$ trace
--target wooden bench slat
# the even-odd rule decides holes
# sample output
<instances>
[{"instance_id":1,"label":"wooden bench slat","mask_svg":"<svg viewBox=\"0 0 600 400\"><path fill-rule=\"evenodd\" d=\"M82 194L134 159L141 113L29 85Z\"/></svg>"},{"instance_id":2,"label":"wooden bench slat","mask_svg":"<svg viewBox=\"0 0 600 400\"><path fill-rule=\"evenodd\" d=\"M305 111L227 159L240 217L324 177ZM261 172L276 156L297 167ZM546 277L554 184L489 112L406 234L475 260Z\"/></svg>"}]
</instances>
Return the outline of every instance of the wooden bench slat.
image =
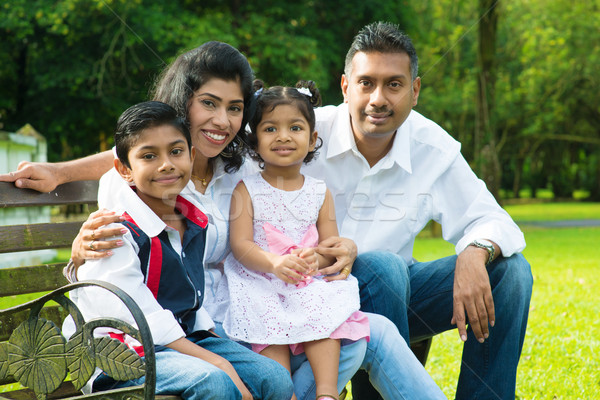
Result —
<instances>
[{"instance_id":1,"label":"wooden bench slat","mask_svg":"<svg viewBox=\"0 0 600 400\"><path fill-rule=\"evenodd\" d=\"M98 185L98 181L78 181L61 185L54 191L47 193L41 193L33 190L16 188L13 183L0 182L0 208L11 207L23 207L38 206L58 204L62 205L69 204L95 204L97 201Z\"/></svg>"},{"instance_id":2,"label":"wooden bench slat","mask_svg":"<svg viewBox=\"0 0 600 400\"><path fill-rule=\"evenodd\" d=\"M31 224L7 226L0 230L0 253L37 250L59 248L66 248L71 247L71 243L78 233L84 220L75 222L67 222L59 224L48 223L40 224Z\"/></svg>"},{"instance_id":3,"label":"wooden bench slat","mask_svg":"<svg viewBox=\"0 0 600 400\"><path fill-rule=\"evenodd\" d=\"M22 294L35 293L48 291L56 289L68 283L62 274L62 270L66 263L58 263L56 264L48 264L33 266L0 269L0 297Z\"/></svg>"}]
</instances>

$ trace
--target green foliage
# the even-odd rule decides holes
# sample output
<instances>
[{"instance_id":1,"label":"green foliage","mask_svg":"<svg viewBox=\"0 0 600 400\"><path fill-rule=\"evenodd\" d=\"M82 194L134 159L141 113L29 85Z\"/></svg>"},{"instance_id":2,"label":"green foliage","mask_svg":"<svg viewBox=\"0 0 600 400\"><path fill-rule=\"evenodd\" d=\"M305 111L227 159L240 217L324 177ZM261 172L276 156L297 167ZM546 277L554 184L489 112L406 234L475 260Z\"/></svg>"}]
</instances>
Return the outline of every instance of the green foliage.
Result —
<instances>
[{"instance_id":1,"label":"green foliage","mask_svg":"<svg viewBox=\"0 0 600 400\"><path fill-rule=\"evenodd\" d=\"M110 146L116 117L129 105L146 99L153 81L161 70L180 53L210 40L221 40L236 46L248 57L257 75L269 85L295 83L299 78L316 80L328 105L341 102L339 85L346 51L359 28L372 21L385 20L397 23L412 37L419 55L422 89L417 110L439 123L461 142L463 152L470 163L477 159L475 143L478 86L477 31L482 18L477 2L445 0L363 2L359 0L331 1L300 0L295 2L223 0L200 2L188 0L9 0L0 5L0 127L11 132L29 122L48 139L50 161L58 161L86 155ZM497 2L498 32L496 47L496 80L491 119L502 171L501 188L517 193L528 187L534 196L538 188L551 187L557 197L570 197L576 189L586 189L592 199L600 199L600 96L600 83L596 72L600 59L597 23L600 18L600 0L574 2L566 0Z\"/></svg>"}]
</instances>

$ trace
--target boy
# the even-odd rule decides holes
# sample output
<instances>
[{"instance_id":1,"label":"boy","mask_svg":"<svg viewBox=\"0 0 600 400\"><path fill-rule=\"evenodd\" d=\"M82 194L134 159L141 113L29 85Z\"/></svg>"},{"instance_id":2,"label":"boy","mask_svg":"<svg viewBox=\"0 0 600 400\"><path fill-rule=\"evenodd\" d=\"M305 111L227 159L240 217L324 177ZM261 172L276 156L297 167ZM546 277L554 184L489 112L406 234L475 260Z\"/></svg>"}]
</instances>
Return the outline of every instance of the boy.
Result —
<instances>
[{"instance_id":1,"label":"boy","mask_svg":"<svg viewBox=\"0 0 600 400\"><path fill-rule=\"evenodd\" d=\"M214 323L202 306L204 287L203 259L207 221L188 189L195 151L191 144L190 133L183 119L177 117L175 110L167 104L151 101L135 105L126 110L118 120L115 136L116 153L115 168L132 186L116 192L118 213L123 215L124 246L114 251L114 257L86 262L77 272L77 280L96 279L115 284L132 296L146 316L156 347L157 393L179 394L185 399L290 398L293 390L289 375L284 368L232 341L218 337L212 333ZM95 288L85 288L77 291L74 300L87 318L113 316L133 324L130 314L111 293ZM126 386L141 382L116 382L103 373L92 382L95 390Z\"/></svg>"}]
</instances>

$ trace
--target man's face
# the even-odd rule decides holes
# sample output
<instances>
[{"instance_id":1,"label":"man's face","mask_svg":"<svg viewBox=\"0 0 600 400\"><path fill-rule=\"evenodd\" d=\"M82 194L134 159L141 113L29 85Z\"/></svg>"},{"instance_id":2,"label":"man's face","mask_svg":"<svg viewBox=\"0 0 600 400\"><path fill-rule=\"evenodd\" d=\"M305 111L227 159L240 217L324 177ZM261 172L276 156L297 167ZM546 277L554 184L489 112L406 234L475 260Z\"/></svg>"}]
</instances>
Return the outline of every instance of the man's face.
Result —
<instances>
[{"instance_id":1,"label":"man's face","mask_svg":"<svg viewBox=\"0 0 600 400\"><path fill-rule=\"evenodd\" d=\"M411 79L410 66L410 57L405 53L357 52L352 61L352 68L350 76L342 76L341 86L345 101L348 105L351 118L353 133L357 141L368 141L391 140L395 132L408 116L411 110L417 103L420 87L420 78Z\"/></svg>"}]
</instances>

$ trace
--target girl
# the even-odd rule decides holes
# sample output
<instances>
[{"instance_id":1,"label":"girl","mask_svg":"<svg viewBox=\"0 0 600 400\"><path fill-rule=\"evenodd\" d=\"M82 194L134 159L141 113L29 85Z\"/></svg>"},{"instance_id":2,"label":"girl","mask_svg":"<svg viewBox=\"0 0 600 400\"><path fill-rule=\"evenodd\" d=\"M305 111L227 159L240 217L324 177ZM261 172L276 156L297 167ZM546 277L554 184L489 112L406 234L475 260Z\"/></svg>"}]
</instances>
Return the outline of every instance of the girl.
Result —
<instances>
[{"instance_id":1,"label":"girl","mask_svg":"<svg viewBox=\"0 0 600 400\"><path fill-rule=\"evenodd\" d=\"M338 399L336 384L340 350L340 339L358 340L369 335L368 319L360 311L357 280L350 275L347 267L337 277L320 278L317 270L331 265L336 260L319 253L318 242L338 235L332 196L323 182L300 173L301 165L313 159L317 146L317 136L313 106L320 103L318 90L313 86L312 90L307 88L275 87L258 91L256 111L249 124L251 131L249 139L253 158L257 159L262 171L243 179L234 190L231 203L230 224L230 241L232 252L227 258L224 265L226 279L219 291L223 297L229 297L230 305L223 321L224 329L229 336L252 344L254 350L279 362L290 370L290 349L293 354L305 352L315 376L317 399Z\"/></svg>"}]
</instances>

